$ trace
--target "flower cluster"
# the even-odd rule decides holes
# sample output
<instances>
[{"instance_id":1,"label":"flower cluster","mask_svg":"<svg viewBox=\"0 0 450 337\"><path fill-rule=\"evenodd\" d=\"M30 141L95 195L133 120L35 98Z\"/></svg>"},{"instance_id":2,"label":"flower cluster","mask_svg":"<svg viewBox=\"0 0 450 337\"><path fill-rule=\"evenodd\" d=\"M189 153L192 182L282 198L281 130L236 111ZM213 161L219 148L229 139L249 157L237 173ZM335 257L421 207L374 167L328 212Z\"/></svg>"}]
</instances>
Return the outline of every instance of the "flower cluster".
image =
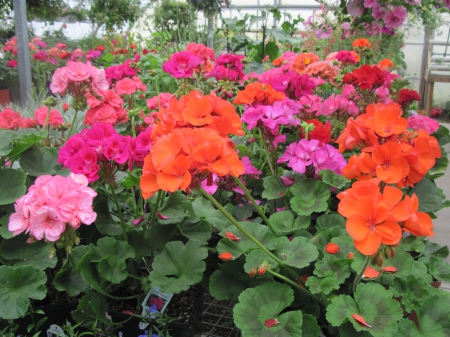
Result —
<instances>
[{"instance_id":1,"label":"flower cluster","mask_svg":"<svg viewBox=\"0 0 450 337\"><path fill-rule=\"evenodd\" d=\"M107 123L113 125L122 123L128 120L126 109L122 107L124 103L114 90L101 90L97 93L97 97L92 96L88 96L87 103L90 108L87 112L84 119L83 124L90 126L96 122L100 122Z\"/></svg>"},{"instance_id":2,"label":"flower cluster","mask_svg":"<svg viewBox=\"0 0 450 337\"><path fill-rule=\"evenodd\" d=\"M241 55L236 55L231 53L229 54L223 54L218 57L212 70L210 76L215 78L217 81L222 80L227 80L233 82L237 82L241 80L244 76L243 70L244 66L242 62L245 56Z\"/></svg>"},{"instance_id":3,"label":"flower cluster","mask_svg":"<svg viewBox=\"0 0 450 337\"><path fill-rule=\"evenodd\" d=\"M416 195L408 196L404 196L402 191L395 187L386 185L381 190L379 185L380 180L376 178L365 181L355 182L350 189L340 193L337 196L340 200L338 208L339 213L347 218L346 227L349 234L354 240L355 247L364 255L371 255L377 252L381 244L388 245L394 245L398 244L403 235L402 230L417 236L433 236L432 225L432 221L429 215L423 212L418 212L418 199Z\"/></svg>"},{"instance_id":4,"label":"flower cluster","mask_svg":"<svg viewBox=\"0 0 450 337\"><path fill-rule=\"evenodd\" d=\"M293 143L287 146L286 150L282 156L278 159L278 163L283 163L288 162L287 166L291 168L296 172L302 174L309 173L308 166L312 169L314 174L318 174L322 170L330 170L338 174L341 174L343 169L347 163L341 154L332 146L328 144L325 144L315 139L308 140L306 139L302 139L297 143Z\"/></svg>"},{"instance_id":5,"label":"flower cluster","mask_svg":"<svg viewBox=\"0 0 450 337\"><path fill-rule=\"evenodd\" d=\"M137 75L136 65L140 58L139 55L135 55L133 59L129 59L122 63L118 65L111 66L105 69L105 75L106 79L110 85L127 77L133 77Z\"/></svg>"},{"instance_id":6,"label":"flower cluster","mask_svg":"<svg viewBox=\"0 0 450 337\"><path fill-rule=\"evenodd\" d=\"M145 157L148 153L151 147L150 135L152 130L150 126L145 132L140 134L135 138L119 134L110 124L97 122L93 124L92 128L84 131L69 138L65 145L60 148L57 162L68 168L74 173L83 174L87 177L89 182L97 180L101 176L107 183L114 184L114 175L117 170L124 170L128 169L132 171L133 165L142 166Z\"/></svg>"},{"instance_id":7,"label":"flower cluster","mask_svg":"<svg viewBox=\"0 0 450 337\"><path fill-rule=\"evenodd\" d=\"M6 108L0 112L0 128L11 130L16 130L20 128L28 129L36 126L36 122L35 119L22 117L20 113L14 111L10 108Z\"/></svg>"},{"instance_id":8,"label":"flower cluster","mask_svg":"<svg viewBox=\"0 0 450 337\"><path fill-rule=\"evenodd\" d=\"M28 193L16 200L15 206L15 212L10 217L8 229L17 235L23 232L28 233L36 240L57 241L68 227L75 229L79 228L81 224L91 225L95 220L97 215L92 208L93 199L97 194L94 190L88 187L88 180L83 174L72 174L68 177L44 175L37 178L34 184L29 188Z\"/></svg>"},{"instance_id":9,"label":"flower cluster","mask_svg":"<svg viewBox=\"0 0 450 337\"><path fill-rule=\"evenodd\" d=\"M162 69L167 73L171 75L176 78L188 78L193 76L195 69L200 65L202 61L200 57L196 56L191 53L184 51L178 52L173 54L169 60L163 64Z\"/></svg>"},{"instance_id":10,"label":"flower cluster","mask_svg":"<svg viewBox=\"0 0 450 337\"><path fill-rule=\"evenodd\" d=\"M193 43L189 43L186 47L185 51L190 53L200 58L201 60L198 71L199 71L204 74L209 73L211 72L214 66L211 61L215 60L214 50L208 47L203 44L198 44L194 42Z\"/></svg>"}]
</instances>

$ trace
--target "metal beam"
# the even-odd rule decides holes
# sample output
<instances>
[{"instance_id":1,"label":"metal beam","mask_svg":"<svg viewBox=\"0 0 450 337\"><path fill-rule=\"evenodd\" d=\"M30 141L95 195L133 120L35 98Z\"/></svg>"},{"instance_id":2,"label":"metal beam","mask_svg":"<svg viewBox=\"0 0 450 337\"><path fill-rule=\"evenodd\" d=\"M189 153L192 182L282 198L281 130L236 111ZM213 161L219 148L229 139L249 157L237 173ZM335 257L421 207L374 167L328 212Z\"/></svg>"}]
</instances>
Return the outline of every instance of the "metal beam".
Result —
<instances>
[{"instance_id":1,"label":"metal beam","mask_svg":"<svg viewBox=\"0 0 450 337\"><path fill-rule=\"evenodd\" d=\"M14 17L15 27L15 32L17 40L18 59L19 82L21 103L24 104L31 102L31 69L29 48L28 31L27 21L26 0L13 0Z\"/></svg>"}]
</instances>

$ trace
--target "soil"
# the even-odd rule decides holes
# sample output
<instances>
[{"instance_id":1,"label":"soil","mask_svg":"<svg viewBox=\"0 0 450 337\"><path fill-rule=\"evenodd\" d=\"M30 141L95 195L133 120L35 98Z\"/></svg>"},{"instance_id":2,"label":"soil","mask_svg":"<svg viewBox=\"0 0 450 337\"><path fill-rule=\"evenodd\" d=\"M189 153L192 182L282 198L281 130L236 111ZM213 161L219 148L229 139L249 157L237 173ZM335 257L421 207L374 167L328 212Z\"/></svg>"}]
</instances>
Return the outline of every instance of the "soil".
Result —
<instances>
[{"instance_id":1,"label":"soil","mask_svg":"<svg viewBox=\"0 0 450 337\"><path fill-rule=\"evenodd\" d=\"M74 297L70 297L66 292L62 292L58 291L49 285L47 288L47 294L44 300L38 300L30 299L31 305L32 303L33 308L39 308L47 306L61 304L78 303L84 294L79 295Z\"/></svg>"}]
</instances>

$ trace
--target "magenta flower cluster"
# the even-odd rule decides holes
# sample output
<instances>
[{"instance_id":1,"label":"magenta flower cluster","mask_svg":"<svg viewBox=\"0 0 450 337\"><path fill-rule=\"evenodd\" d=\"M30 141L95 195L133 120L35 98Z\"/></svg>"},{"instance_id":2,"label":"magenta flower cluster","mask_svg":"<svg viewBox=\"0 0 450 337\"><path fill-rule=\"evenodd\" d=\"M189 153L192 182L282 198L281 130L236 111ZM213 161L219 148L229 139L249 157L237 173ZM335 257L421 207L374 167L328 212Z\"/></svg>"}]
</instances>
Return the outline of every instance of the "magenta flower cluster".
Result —
<instances>
[{"instance_id":1,"label":"magenta flower cluster","mask_svg":"<svg viewBox=\"0 0 450 337\"><path fill-rule=\"evenodd\" d=\"M185 51L175 53L171 56L170 60L162 64L162 68L165 72L171 75L176 78L188 78L192 76L194 72L194 69L198 67L201 63L201 59L198 57Z\"/></svg>"},{"instance_id":2,"label":"magenta flower cluster","mask_svg":"<svg viewBox=\"0 0 450 337\"><path fill-rule=\"evenodd\" d=\"M286 70L282 68L274 68L266 71L260 75L259 80L260 82L269 84L277 91L282 92L288 97L292 99L298 99L303 96L313 94L313 90L315 90L317 86L316 85L309 75L305 74L300 75L295 72L290 70Z\"/></svg>"},{"instance_id":3,"label":"magenta flower cluster","mask_svg":"<svg viewBox=\"0 0 450 337\"><path fill-rule=\"evenodd\" d=\"M127 60L121 64L109 67L105 69L105 73L106 79L110 85L115 82L123 79L126 77L132 77L137 75L137 71L132 65L140 60L140 55L135 55L133 59Z\"/></svg>"},{"instance_id":4,"label":"magenta flower cluster","mask_svg":"<svg viewBox=\"0 0 450 337\"><path fill-rule=\"evenodd\" d=\"M73 173L84 174L87 178L89 182L95 181L101 176L106 179L111 179L117 170L126 170L127 168L132 171L133 165L142 166L145 156L149 153L151 146L150 136L152 128L150 127L144 132L140 134L135 138L131 136L124 136L118 133L110 124L97 122L91 129L84 129L81 133L71 136L64 146L60 148L57 162L70 169Z\"/></svg>"},{"instance_id":5,"label":"magenta flower cluster","mask_svg":"<svg viewBox=\"0 0 450 337\"><path fill-rule=\"evenodd\" d=\"M233 82L237 82L241 80L245 75L243 71L244 65L243 63L244 55L237 55L231 53L227 54L223 54L218 57L215 62L215 65L210 75L210 76L215 78L217 81L222 80L227 80Z\"/></svg>"},{"instance_id":6,"label":"magenta flower cluster","mask_svg":"<svg viewBox=\"0 0 450 337\"><path fill-rule=\"evenodd\" d=\"M302 139L297 143L293 143L288 146L284 154L278 159L277 163L283 163L288 162L287 166L291 168L296 172L304 174L309 166L313 165L315 174L317 174L322 170L330 170L337 174L341 174L343 169L347 163L343 156L333 146L326 144L314 139L310 140Z\"/></svg>"},{"instance_id":7,"label":"magenta flower cluster","mask_svg":"<svg viewBox=\"0 0 450 337\"><path fill-rule=\"evenodd\" d=\"M37 178L34 185L30 187L27 194L16 200L15 206L15 212L10 217L8 229L13 232L15 236L23 232L28 233L33 237L38 240L44 239L52 242L57 241L65 231L67 226L76 229L82 224L91 225L95 220L97 215L92 208L93 200L97 193L88 186L88 179L84 176L80 174L71 174L67 177L44 175Z\"/></svg>"}]
</instances>

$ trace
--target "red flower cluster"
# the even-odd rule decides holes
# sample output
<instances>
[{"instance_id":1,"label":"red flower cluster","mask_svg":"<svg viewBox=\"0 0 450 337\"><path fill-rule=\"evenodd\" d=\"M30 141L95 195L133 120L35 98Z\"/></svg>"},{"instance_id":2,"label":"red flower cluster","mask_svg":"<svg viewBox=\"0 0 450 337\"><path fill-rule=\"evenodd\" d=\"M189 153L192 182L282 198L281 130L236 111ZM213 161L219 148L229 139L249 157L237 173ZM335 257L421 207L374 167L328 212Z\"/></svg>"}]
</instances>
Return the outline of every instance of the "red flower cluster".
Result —
<instances>
[{"instance_id":1,"label":"red flower cluster","mask_svg":"<svg viewBox=\"0 0 450 337\"><path fill-rule=\"evenodd\" d=\"M413 102L416 101L420 101L420 97L418 93L415 90L411 89L401 89L399 92L398 104L400 104L404 110L405 109Z\"/></svg>"},{"instance_id":2,"label":"red flower cluster","mask_svg":"<svg viewBox=\"0 0 450 337\"><path fill-rule=\"evenodd\" d=\"M331 127L329 123L330 122L324 123L323 123L317 119L311 119L307 121L305 121L309 124L314 124L314 129L313 131L308 133L308 138L318 140L323 143L327 144L330 142L331 138ZM305 135L303 130L301 130L301 136L303 139Z\"/></svg>"},{"instance_id":3,"label":"red flower cluster","mask_svg":"<svg viewBox=\"0 0 450 337\"><path fill-rule=\"evenodd\" d=\"M369 90L375 87L381 86L385 82L386 76L390 72L383 71L377 66L364 65L361 67L353 70L353 72L345 74L342 80L344 83L349 84L358 85L360 89L365 90Z\"/></svg>"}]
</instances>

